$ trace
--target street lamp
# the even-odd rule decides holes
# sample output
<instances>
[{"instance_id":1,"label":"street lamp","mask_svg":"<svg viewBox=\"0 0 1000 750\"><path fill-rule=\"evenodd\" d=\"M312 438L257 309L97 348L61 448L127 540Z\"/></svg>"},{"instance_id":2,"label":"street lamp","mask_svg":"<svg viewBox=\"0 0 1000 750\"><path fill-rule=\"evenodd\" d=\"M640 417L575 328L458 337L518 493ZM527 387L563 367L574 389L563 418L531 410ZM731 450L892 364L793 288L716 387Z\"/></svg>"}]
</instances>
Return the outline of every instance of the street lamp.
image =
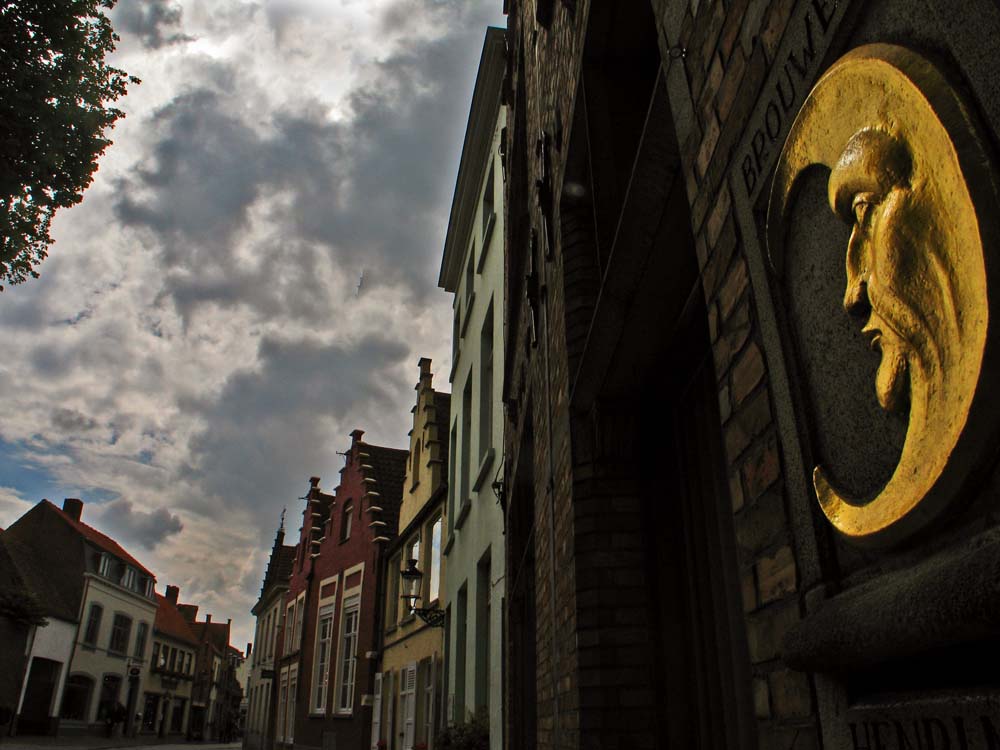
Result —
<instances>
[{"instance_id":1,"label":"street lamp","mask_svg":"<svg viewBox=\"0 0 1000 750\"><path fill-rule=\"evenodd\" d=\"M411 611L427 624L436 627L444 627L445 612L437 606L430 608L421 608L413 605L422 598L419 593L409 593L399 597L409 606ZM420 584L423 574L417 567L417 560L411 558L406 569L400 571L401 577L412 585L412 591L416 592L420 590Z\"/></svg>"}]
</instances>

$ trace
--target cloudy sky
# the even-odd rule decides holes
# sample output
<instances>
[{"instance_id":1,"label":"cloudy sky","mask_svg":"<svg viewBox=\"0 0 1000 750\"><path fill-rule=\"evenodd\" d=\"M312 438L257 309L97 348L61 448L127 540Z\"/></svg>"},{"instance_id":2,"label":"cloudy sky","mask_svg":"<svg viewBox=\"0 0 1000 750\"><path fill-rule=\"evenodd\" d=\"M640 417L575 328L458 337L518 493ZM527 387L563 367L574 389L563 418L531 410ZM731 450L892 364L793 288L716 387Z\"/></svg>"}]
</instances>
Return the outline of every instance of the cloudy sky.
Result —
<instances>
[{"instance_id":1,"label":"cloudy sky","mask_svg":"<svg viewBox=\"0 0 1000 750\"><path fill-rule=\"evenodd\" d=\"M158 585L178 584L183 598L219 619L233 617L235 646L252 639L249 609L255 600L280 513L287 506L292 537L310 475L321 475L325 489L334 487L352 428L362 428L371 442L406 448L419 356L433 357L438 388L448 388L451 298L435 285L461 145L485 28L505 24L501 0L121 0L112 17L121 40L112 62L142 79L118 105L127 112L82 203L55 218L53 246L39 278L0 293L4 353L0 361L0 526L7 526L40 499L83 498L84 520L115 537L158 576Z\"/></svg>"}]
</instances>

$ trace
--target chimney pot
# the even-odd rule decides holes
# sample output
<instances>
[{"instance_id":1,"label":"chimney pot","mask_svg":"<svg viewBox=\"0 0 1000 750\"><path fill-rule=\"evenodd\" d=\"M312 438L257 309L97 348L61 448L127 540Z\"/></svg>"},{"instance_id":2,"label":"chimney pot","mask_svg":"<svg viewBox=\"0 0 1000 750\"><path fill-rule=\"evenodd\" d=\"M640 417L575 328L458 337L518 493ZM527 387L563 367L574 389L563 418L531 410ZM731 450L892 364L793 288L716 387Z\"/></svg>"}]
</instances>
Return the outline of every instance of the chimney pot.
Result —
<instances>
[{"instance_id":1,"label":"chimney pot","mask_svg":"<svg viewBox=\"0 0 1000 750\"><path fill-rule=\"evenodd\" d=\"M359 429L355 429L350 433L352 438L352 442L356 443L361 441L364 434L364 430Z\"/></svg>"},{"instance_id":2,"label":"chimney pot","mask_svg":"<svg viewBox=\"0 0 1000 750\"><path fill-rule=\"evenodd\" d=\"M64 498L63 511L73 520L79 522L81 519L83 507L83 500L76 498Z\"/></svg>"},{"instance_id":3,"label":"chimney pot","mask_svg":"<svg viewBox=\"0 0 1000 750\"><path fill-rule=\"evenodd\" d=\"M210 614L206 614L206 621L205 619L206 624L208 624L212 622L212 615Z\"/></svg>"}]
</instances>

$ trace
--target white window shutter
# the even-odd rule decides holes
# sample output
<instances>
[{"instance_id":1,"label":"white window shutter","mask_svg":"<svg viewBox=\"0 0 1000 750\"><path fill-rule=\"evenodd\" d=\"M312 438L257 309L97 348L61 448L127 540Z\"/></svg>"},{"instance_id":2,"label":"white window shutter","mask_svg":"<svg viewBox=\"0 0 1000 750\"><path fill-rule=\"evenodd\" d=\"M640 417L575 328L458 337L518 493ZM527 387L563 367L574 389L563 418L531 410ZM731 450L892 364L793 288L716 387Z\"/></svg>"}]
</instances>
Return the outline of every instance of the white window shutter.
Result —
<instances>
[{"instance_id":1,"label":"white window shutter","mask_svg":"<svg viewBox=\"0 0 1000 750\"><path fill-rule=\"evenodd\" d=\"M395 695L394 674L392 671L387 673L388 688L387 692L388 702L386 722L386 738L390 748L395 747L393 735L394 729L394 717L396 701Z\"/></svg>"},{"instance_id":2,"label":"white window shutter","mask_svg":"<svg viewBox=\"0 0 1000 750\"><path fill-rule=\"evenodd\" d=\"M371 750L377 750L378 743L381 738L382 683L382 673L376 673L374 681L373 713L371 739Z\"/></svg>"},{"instance_id":3,"label":"white window shutter","mask_svg":"<svg viewBox=\"0 0 1000 750\"><path fill-rule=\"evenodd\" d=\"M403 687L406 694L403 701L404 723L404 733L403 750L413 750L415 734L416 683L416 663L405 666Z\"/></svg>"}]
</instances>

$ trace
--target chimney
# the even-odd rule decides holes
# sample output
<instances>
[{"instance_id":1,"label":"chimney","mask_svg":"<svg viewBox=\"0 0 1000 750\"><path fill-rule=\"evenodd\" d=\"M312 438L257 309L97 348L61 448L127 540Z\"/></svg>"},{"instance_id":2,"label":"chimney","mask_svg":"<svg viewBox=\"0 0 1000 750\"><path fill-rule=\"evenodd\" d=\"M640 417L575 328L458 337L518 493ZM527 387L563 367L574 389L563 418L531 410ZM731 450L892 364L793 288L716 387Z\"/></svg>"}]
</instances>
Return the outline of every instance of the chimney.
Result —
<instances>
[{"instance_id":1,"label":"chimney","mask_svg":"<svg viewBox=\"0 0 1000 750\"><path fill-rule=\"evenodd\" d=\"M83 501L77 498L64 498L63 511L74 521L79 522L81 519L83 507Z\"/></svg>"},{"instance_id":2,"label":"chimney","mask_svg":"<svg viewBox=\"0 0 1000 750\"><path fill-rule=\"evenodd\" d=\"M362 441L362 438L364 434L364 430L358 429L354 429L350 434L352 438L352 446L357 443Z\"/></svg>"},{"instance_id":3,"label":"chimney","mask_svg":"<svg viewBox=\"0 0 1000 750\"><path fill-rule=\"evenodd\" d=\"M165 597L169 602L176 606L178 602L179 592L179 586L174 586L168 585L166 588Z\"/></svg>"},{"instance_id":4,"label":"chimney","mask_svg":"<svg viewBox=\"0 0 1000 750\"><path fill-rule=\"evenodd\" d=\"M431 365L432 361L430 358L423 357L418 361L419 373L419 380L417 386L417 391L424 388L431 389L432 381Z\"/></svg>"},{"instance_id":5,"label":"chimney","mask_svg":"<svg viewBox=\"0 0 1000 750\"><path fill-rule=\"evenodd\" d=\"M253 644L250 642L248 642L246 648L245 656L248 660L250 658L252 651Z\"/></svg>"},{"instance_id":6,"label":"chimney","mask_svg":"<svg viewBox=\"0 0 1000 750\"><path fill-rule=\"evenodd\" d=\"M228 618L227 621L227 626L231 625L231 618Z\"/></svg>"},{"instance_id":7,"label":"chimney","mask_svg":"<svg viewBox=\"0 0 1000 750\"><path fill-rule=\"evenodd\" d=\"M210 614L206 614L206 621L205 619L206 624L210 624L212 621L212 615Z\"/></svg>"}]
</instances>

